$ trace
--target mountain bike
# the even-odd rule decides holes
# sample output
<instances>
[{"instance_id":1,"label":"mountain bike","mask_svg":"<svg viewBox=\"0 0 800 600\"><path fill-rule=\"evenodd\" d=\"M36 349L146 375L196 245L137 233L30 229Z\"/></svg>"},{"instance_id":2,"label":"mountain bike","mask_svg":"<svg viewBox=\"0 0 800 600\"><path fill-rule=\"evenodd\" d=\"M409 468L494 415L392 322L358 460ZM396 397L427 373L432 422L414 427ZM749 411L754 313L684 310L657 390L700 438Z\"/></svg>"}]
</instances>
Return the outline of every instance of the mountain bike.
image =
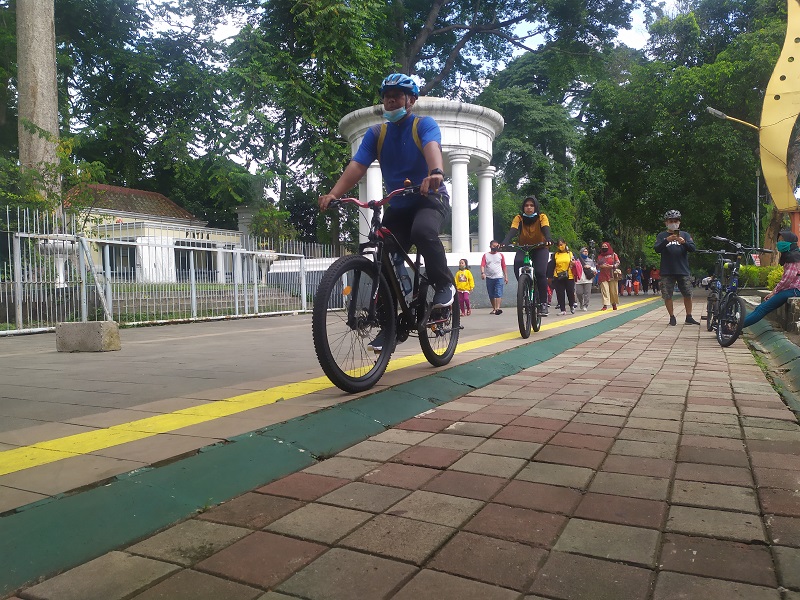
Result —
<instances>
[{"instance_id":1,"label":"mountain bike","mask_svg":"<svg viewBox=\"0 0 800 600\"><path fill-rule=\"evenodd\" d=\"M542 316L540 310L540 302L535 281L535 270L530 254L533 250L547 245L545 242L531 245L507 245L506 249L513 251L525 251L524 261L519 273L517 292L517 311L519 330L522 338L527 339L531 333L531 328L535 333L540 330Z\"/></svg>"},{"instance_id":2,"label":"mountain bike","mask_svg":"<svg viewBox=\"0 0 800 600\"><path fill-rule=\"evenodd\" d=\"M449 364L455 352L460 332L460 314L454 304L444 308L433 308L434 286L420 270L421 258L418 253L414 260L403 250L390 230L382 226L381 208L396 196L421 194L418 186L397 189L381 200L364 202L354 198L341 198L330 203L329 208L350 204L373 210L367 242L360 244L358 254L341 257L328 268L319 285L313 304L312 334L316 355L323 370L333 384L346 392L355 393L370 389L383 375L396 345L415 335L419 337L421 349L428 362L437 367ZM412 283L407 266L414 273Z\"/></svg>"},{"instance_id":3,"label":"mountain bike","mask_svg":"<svg viewBox=\"0 0 800 600\"><path fill-rule=\"evenodd\" d=\"M725 275L726 264L728 265L732 262L726 259L729 257L735 258L736 254L725 250L695 250L699 254L709 254L717 256L713 275L702 280L702 286L710 292L707 297L706 314L701 316L701 321L705 319L707 331L712 332L716 327L718 322L719 300L722 293L723 283L723 279Z\"/></svg>"},{"instance_id":4,"label":"mountain bike","mask_svg":"<svg viewBox=\"0 0 800 600\"><path fill-rule=\"evenodd\" d=\"M738 296L739 268L749 252L771 253L771 250L761 248L747 247L737 242L718 236L711 236L714 240L723 242L733 247L733 252L720 251L710 252L718 255L715 277L712 281L714 285L707 301L707 328L715 329L718 343L723 347L727 347L733 344L741 333L746 314L746 306L744 300ZM732 255L731 259L725 258Z\"/></svg>"}]
</instances>

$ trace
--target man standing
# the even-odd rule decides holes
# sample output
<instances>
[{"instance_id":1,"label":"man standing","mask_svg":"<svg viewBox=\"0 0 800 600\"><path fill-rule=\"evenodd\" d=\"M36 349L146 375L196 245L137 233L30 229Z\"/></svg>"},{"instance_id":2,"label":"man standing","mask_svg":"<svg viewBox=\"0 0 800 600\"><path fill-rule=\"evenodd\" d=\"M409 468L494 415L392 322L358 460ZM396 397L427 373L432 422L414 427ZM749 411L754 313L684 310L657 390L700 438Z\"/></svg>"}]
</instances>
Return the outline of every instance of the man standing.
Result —
<instances>
[{"instance_id":1,"label":"man standing","mask_svg":"<svg viewBox=\"0 0 800 600\"><path fill-rule=\"evenodd\" d=\"M487 289L492 307L490 314L503 314L500 308L504 287L508 282L506 265L503 254L499 252L500 243L496 240L492 240L490 244L490 252L484 254L481 263L481 278L486 281Z\"/></svg>"},{"instance_id":2,"label":"man standing","mask_svg":"<svg viewBox=\"0 0 800 600\"><path fill-rule=\"evenodd\" d=\"M683 297L686 315L684 323L699 325L698 321L694 320L692 316L692 286L691 275L688 262L688 253L695 251L696 245L688 232L680 230L681 213L676 210L670 210L665 213L664 218L666 229L657 235L654 250L661 254L660 277L661 295L670 318L669 325L673 326L677 324L673 309L673 291L676 283Z\"/></svg>"}]
</instances>

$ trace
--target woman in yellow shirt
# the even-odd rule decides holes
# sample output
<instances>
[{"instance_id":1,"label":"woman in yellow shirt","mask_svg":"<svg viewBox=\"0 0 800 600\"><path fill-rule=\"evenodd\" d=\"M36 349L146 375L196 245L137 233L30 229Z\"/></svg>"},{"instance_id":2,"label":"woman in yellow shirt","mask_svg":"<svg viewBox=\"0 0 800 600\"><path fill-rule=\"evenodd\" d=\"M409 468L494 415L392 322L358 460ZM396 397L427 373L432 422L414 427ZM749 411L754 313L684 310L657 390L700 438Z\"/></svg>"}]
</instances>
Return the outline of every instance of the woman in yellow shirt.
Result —
<instances>
[{"instance_id":1,"label":"woman in yellow shirt","mask_svg":"<svg viewBox=\"0 0 800 600\"><path fill-rule=\"evenodd\" d=\"M459 269L455 275L455 284L457 292L458 301L461 312L461 316L471 315L470 293L474 287L474 279L468 267L467 259L461 259L459 262Z\"/></svg>"},{"instance_id":2,"label":"woman in yellow shirt","mask_svg":"<svg viewBox=\"0 0 800 600\"><path fill-rule=\"evenodd\" d=\"M508 244L510 240L518 235L518 245L531 245L546 242L549 246L551 242L549 221L547 215L540 213L539 203L535 196L531 196L525 198L522 204L522 212L514 217L509 231L502 242L502 246ZM539 312L543 316L547 316L547 266L550 258L548 247L541 247L531 251L531 260L533 264L535 281L538 297L541 303ZM517 251L514 261L514 275L519 280L519 273L524 261L524 251Z\"/></svg>"},{"instance_id":3,"label":"woman in yellow shirt","mask_svg":"<svg viewBox=\"0 0 800 600\"><path fill-rule=\"evenodd\" d=\"M563 239L558 239L556 243L557 250L553 254L554 268L553 275L554 289L561 315L566 315L565 294L569 301L570 312L574 313L576 308L575 297L575 280L572 267L573 255Z\"/></svg>"}]
</instances>

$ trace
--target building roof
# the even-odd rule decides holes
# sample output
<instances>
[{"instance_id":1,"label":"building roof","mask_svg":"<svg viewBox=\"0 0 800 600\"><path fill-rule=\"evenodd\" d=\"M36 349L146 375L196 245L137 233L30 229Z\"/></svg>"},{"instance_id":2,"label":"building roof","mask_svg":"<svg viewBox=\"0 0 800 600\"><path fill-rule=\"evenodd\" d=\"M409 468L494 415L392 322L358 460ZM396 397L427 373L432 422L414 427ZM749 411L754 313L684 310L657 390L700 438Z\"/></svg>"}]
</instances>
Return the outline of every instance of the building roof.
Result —
<instances>
[{"instance_id":1,"label":"building roof","mask_svg":"<svg viewBox=\"0 0 800 600\"><path fill-rule=\"evenodd\" d=\"M198 220L195 216L160 193L101 184L88 184L88 185L72 188L66 195L67 203L71 204L70 199L75 197L79 194L88 194L92 197L91 201L82 198L81 204L88 208L160 217L191 220Z\"/></svg>"}]
</instances>

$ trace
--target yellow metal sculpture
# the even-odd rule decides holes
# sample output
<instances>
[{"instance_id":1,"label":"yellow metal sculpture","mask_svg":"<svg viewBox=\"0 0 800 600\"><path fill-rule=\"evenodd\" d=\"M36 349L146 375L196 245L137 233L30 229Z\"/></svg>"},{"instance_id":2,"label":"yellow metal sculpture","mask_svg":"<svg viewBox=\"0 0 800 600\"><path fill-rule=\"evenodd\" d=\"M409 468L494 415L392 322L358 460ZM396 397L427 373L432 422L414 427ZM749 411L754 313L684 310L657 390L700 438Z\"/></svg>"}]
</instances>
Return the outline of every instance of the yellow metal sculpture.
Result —
<instances>
[{"instance_id":1,"label":"yellow metal sculpture","mask_svg":"<svg viewBox=\"0 0 800 600\"><path fill-rule=\"evenodd\" d=\"M794 194L795 181L790 181L787 166L787 155L791 133L800 112L800 0L788 0L788 21L785 42L778 62L767 87L762 112L760 132L761 162L763 174L771 195L778 210L797 212L800 208Z\"/></svg>"}]
</instances>

